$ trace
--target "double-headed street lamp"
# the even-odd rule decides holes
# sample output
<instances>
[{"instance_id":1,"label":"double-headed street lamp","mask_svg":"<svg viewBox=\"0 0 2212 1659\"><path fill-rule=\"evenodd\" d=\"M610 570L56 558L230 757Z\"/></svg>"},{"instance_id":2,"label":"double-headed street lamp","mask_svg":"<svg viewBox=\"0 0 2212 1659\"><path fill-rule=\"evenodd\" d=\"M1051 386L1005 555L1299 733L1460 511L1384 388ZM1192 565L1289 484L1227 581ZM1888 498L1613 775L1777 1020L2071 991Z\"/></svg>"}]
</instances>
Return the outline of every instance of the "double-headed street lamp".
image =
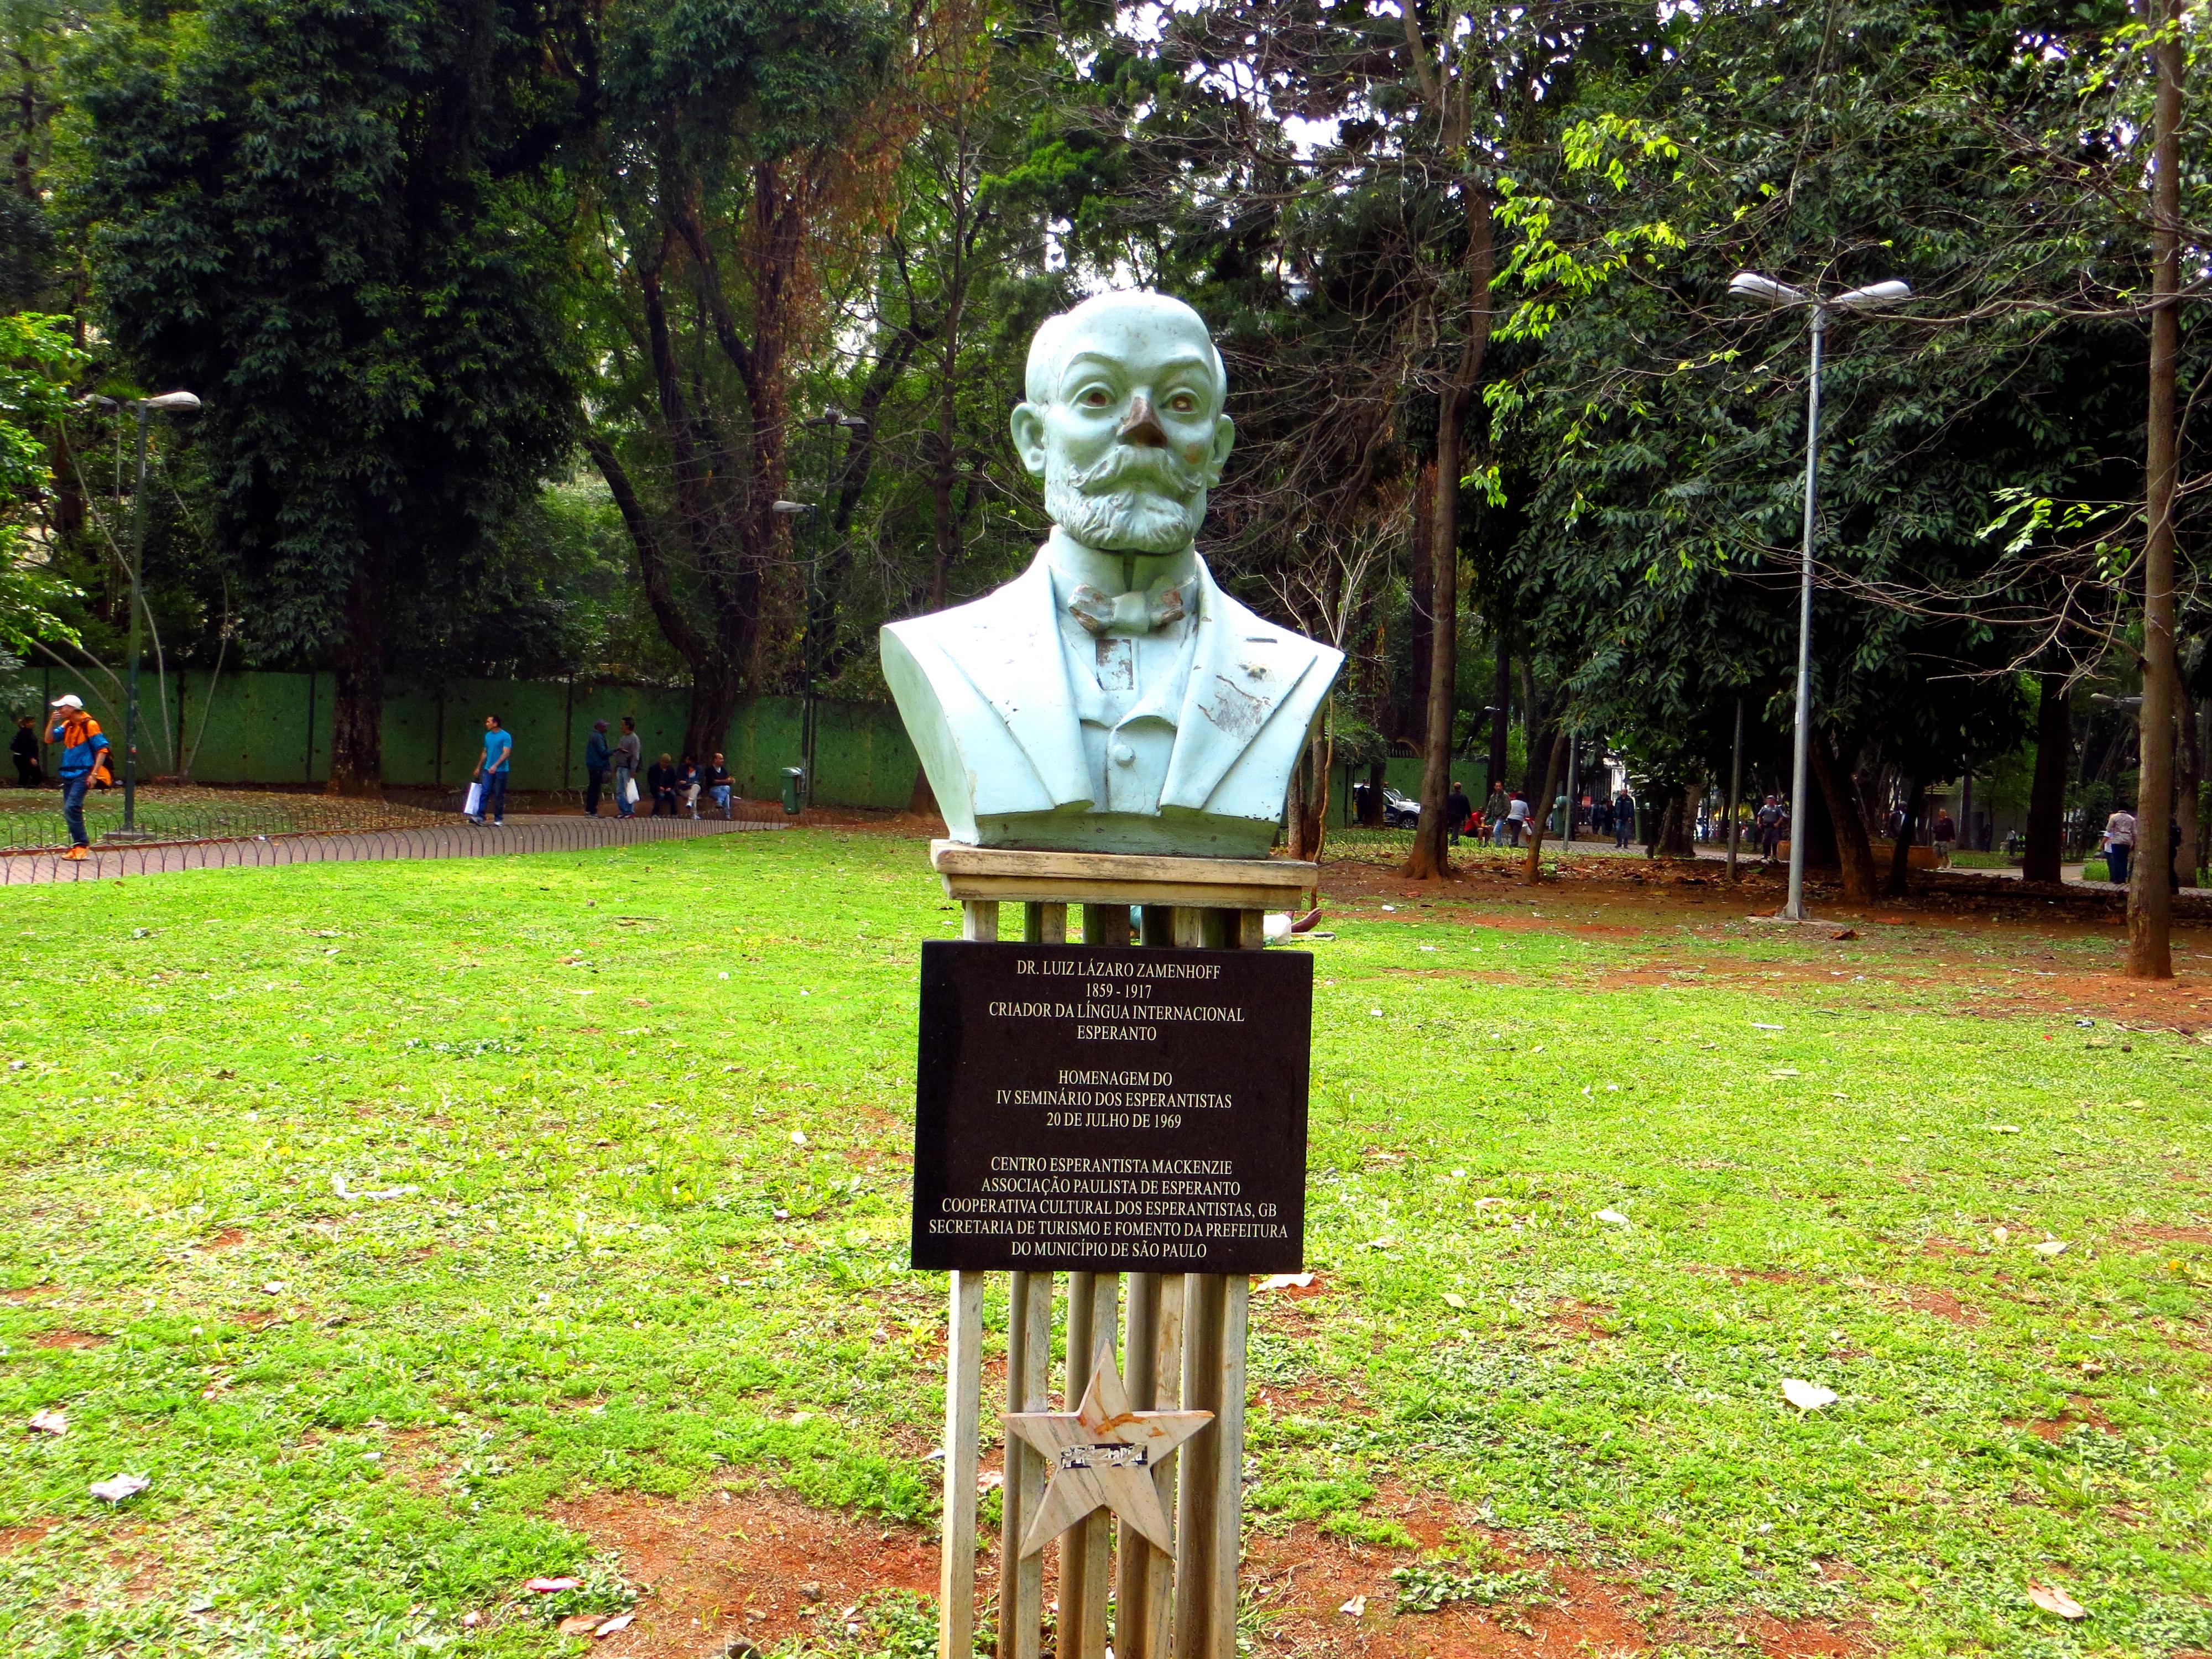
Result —
<instances>
[{"instance_id":1,"label":"double-headed street lamp","mask_svg":"<svg viewBox=\"0 0 2212 1659\"><path fill-rule=\"evenodd\" d=\"M1811 690L1811 643L1820 381L1824 340L1829 315L1833 312L1870 313L1907 300L1911 291L1906 282L1893 280L1858 288L1825 301L1814 293L1755 273L1741 271L1729 281L1729 294L1778 308L1805 307L1812 315L1800 603L1800 633L1796 690L1788 898L1782 915L1794 922L1806 921L1803 893L1805 807L1808 801Z\"/></svg>"},{"instance_id":2,"label":"double-headed street lamp","mask_svg":"<svg viewBox=\"0 0 2212 1659\"><path fill-rule=\"evenodd\" d=\"M130 565L130 610L127 683L125 719L124 771L125 811L121 829L108 833L111 839L136 838L135 798L138 714L138 680L142 650L143 559L145 529L145 494L148 466L146 439L149 411L157 410L182 414L198 411L203 405L195 394L180 391L141 399L118 400L95 394L79 399L79 406L109 411L126 406L137 411L136 479L133 499L132 552ZM120 486L119 455L117 483Z\"/></svg>"},{"instance_id":3,"label":"double-headed street lamp","mask_svg":"<svg viewBox=\"0 0 2212 1659\"><path fill-rule=\"evenodd\" d=\"M128 673L126 694L124 769L124 818L120 836L136 836L135 807L139 714L139 676L142 648L143 561L146 518L145 495L148 473L147 431L149 412L157 410L181 414L198 411L202 401L190 392L180 391L127 402L137 413L136 453Z\"/></svg>"}]
</instances>

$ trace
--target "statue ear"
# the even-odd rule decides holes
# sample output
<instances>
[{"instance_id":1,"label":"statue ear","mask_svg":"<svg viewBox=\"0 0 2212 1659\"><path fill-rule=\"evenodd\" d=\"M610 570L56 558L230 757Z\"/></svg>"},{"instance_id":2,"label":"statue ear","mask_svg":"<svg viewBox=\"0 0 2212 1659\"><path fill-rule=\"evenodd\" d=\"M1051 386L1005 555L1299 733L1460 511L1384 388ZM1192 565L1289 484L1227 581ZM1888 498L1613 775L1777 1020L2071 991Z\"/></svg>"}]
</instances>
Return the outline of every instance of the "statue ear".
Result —
<instances>
[{"instance_id":1,"label":"statue ear","mask_svg":"<svg viewBox=\"0 0 2212 1659\"><path fill-rule=\"evenodd\" d=\"M1232 449L1236 434L1233 422L1225 413L1219 417L1213 440L1210 464L1209 489L1218 484L1225 461Z\"/></svg>"},{"instance_id":2,"label":"statue ear","mask_svg":"<svg viewBox=\"0 0 2212 1659\"><path fill-rule=\"evenodd\" d=\"M1046 454L1044 411L1036 405L1025 402L1017 405L1011 416L1011 434L1017 451L1027 471L1033 476L1042 477L1045 471Z\"/></svg>"}]
</instances>

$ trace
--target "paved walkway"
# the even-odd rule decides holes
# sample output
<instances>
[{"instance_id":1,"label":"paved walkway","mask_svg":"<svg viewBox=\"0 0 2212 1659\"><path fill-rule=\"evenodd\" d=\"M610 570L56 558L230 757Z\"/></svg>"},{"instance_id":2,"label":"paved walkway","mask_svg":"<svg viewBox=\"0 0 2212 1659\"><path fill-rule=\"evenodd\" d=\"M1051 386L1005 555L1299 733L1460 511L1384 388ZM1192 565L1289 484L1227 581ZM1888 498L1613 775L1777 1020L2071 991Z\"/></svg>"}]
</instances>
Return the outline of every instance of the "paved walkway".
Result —
<instances>
[{"instance_id":1,"label":"paved walkway","mask_svg":"<svg viewBox=\"0 0 2212 1659\"><path fill-rule=\"evenodd\" d=\"M703 836L779 831L788 826L778 821L587 817L516 817L502 827L478 827L463 821L420 829L279 835L230 840L96 847L85 860L70 860L52 853L0 855L0 885L108 879L201 869L276 867L313 863L451 858L592 849Z\"/></svg>"}]
</instances>

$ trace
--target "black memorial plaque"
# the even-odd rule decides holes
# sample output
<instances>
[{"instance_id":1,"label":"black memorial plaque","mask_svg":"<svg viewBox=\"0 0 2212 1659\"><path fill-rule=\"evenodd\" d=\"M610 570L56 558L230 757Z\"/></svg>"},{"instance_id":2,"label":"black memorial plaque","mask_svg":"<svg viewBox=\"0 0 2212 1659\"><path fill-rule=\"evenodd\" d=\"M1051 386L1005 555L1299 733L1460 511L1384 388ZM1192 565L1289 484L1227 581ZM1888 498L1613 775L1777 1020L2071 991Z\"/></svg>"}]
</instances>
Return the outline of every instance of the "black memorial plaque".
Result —
<instances>
[{"instance_id":1,"label":"black memorial plaque","mask_svg":"<svg viewBox=\"0 0 2212 1659\"><path fill-rule=\"evenodd\" d=\"M1312 983L1311 957L1304 951L1165 950L941 941L923 944L912 1262L922 1269L1237 1273L1297 1272L1302 1265Z\"/></svg>"}]
</instances>

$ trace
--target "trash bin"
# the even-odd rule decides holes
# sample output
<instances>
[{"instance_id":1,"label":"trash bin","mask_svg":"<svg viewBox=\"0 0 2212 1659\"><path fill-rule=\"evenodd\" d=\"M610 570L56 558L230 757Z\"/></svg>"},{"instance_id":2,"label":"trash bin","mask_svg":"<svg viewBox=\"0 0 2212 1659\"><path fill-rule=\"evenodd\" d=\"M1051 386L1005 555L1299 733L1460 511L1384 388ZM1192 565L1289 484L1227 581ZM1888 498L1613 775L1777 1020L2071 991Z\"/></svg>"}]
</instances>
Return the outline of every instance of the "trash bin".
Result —
<instances>
[{"instance_id":1,"label":"trash bin","mask_svg":"<svg viewBox=\"0 0 2212 1659\"><path fill-rule=\"evenodd\" d=\"M782 768L782 802L785 811L792 815L798 815L802 808L801 796L805 769L799 767Z\"/></svg>"}]
</instances>

